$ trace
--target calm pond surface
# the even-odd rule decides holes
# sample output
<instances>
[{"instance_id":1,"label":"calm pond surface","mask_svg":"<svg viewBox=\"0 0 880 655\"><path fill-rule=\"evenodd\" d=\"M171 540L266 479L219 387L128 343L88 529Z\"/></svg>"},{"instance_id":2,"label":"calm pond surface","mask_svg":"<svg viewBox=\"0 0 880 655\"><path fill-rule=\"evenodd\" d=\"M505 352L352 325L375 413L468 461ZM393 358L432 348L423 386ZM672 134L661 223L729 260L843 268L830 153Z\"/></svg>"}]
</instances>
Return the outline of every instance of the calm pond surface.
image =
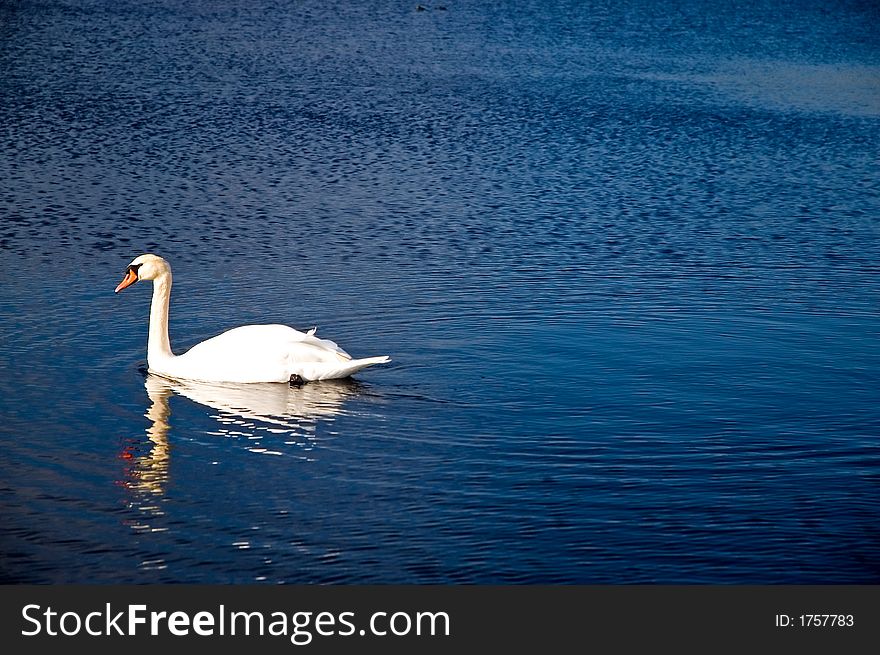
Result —
<instances>
[{"instance_id":1,"label":"calm pond surface","mask_svg":"<svg viewBox=\"0 0 880 655\"><path fill-rule=\"evenodd\" d=\"M880 583L880 232L880 11L869 2L485 2L453 0L418 11L415 2L19 1L0 6L0 581L127 583ZM149 284L113 294L130 260L146 251L169 259L175 274L170 330L176 352L241 323L285 323L334 340L355 356L391 355L393 363L365 370L348 382L244 387L172 383L145 372Z\"/></svg>"}]
</instances>

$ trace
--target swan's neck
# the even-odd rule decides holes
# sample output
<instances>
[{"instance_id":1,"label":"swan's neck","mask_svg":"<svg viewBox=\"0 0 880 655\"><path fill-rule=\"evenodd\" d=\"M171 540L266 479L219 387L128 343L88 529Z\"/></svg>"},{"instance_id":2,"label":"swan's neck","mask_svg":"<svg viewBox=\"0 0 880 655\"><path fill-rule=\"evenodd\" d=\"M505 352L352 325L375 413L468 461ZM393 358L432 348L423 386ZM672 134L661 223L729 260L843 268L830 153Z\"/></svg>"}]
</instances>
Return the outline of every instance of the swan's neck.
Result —
<instances>
[{"instance_id":1,"label":"swan's neck","mask_svg":"<svg viewBox=\"0 0 880 655\"><path fill-rule=\"evenodd\" d=\"M155 279L150 314L147 358L149 367L155 370L163 361L174 357L170 345L168 330L169 305L172 282L171 273L169 272Z\"/></svg>"}]
</instances>

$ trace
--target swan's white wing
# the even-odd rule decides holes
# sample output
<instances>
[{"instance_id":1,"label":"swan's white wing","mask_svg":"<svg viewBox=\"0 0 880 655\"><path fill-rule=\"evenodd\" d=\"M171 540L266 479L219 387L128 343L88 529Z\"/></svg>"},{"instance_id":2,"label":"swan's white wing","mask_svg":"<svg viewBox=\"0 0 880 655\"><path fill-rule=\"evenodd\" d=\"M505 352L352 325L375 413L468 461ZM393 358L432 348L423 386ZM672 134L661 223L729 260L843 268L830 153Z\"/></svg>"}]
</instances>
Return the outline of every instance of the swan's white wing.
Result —
<instances>
[{"instance_id":1,"label":"swan's white wing","mask_svg":"<svg viewBox=\"0 0 880 655\"><path fill-rule=\"evenodd\" d=\"M159 372L175 377L198 380L219 380L233 382L287 382L292 374L297 374L306 379L326 379L325 371L343 369L352 357L332 341L314 336L283 325L253 325L235 328L194 346L187 352L171 361L168 370Z\"/></svg>"},{"instance_id":2,"label":"swan's white wing","mask_svg":"<svg viewBox=\"0 0 880 655\"><path fill-rule=\"evenodd\" d=\"M288 327L288 329L294 334L290 337L295 340L300 341L305 344L316 346L330 351L334 351L345 359L350 360L351 356L334 342L330 340L320 338L315 335L317 328L310 329L307 333L303 333ZM276 326L279 327L286 327L288 326ZM266 326L269 327L276 327L274 326Z\"/></svg>"}]
</instances>

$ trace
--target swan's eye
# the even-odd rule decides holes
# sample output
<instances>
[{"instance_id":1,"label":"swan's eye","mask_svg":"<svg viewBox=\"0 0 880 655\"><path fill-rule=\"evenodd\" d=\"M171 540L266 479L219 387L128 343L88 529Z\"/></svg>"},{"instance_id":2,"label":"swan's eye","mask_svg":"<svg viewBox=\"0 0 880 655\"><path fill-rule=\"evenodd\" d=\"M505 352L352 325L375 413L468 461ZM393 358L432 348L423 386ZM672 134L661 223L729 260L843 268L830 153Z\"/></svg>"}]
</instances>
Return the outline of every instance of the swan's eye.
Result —
<instances>
[{"instance_id":1,"label":"swan's eye","mask_svg":"<svg viewBox=\"0 0 880 655\"><path fill-rule=\"evenodd\" d=\"M129 265L129 266L126 272L130 272L129 271L133 273L137 276L138 275L138 271L142 265L143 264L138 264L134 265Z\"/></svg>"}]
</instances>

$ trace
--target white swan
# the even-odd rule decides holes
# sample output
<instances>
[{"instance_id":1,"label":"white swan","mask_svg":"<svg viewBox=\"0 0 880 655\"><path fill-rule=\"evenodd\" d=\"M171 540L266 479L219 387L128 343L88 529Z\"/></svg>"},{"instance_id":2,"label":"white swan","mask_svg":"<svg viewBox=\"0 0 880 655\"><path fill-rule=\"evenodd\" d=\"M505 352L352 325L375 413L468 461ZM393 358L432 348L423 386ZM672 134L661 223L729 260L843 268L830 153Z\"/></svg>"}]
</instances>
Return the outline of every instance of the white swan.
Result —
<instances>
[{"instance_id":1,"label":"white swan","mask_svg":"<svg viewBox=\"0 0 880 655\"><path fill-rule=\"evenodd\" d=\"M128 267L125 277L115 289L116 293L140 280L153 280L154 286L150 313L147 358L149 371L168 378L212 382L258 383L263 382L297 382L344 378L370 365L389 362L391 358L384 356L354 359L334 342L314 336L314 329L304 333L284 325L252 325L235 328L196 345L182 355L174 355L171 349L168 331L169 304L172 281L171 268L167 261L155 254L143 254L134 259Z\"/></svg>"}]
</instances>

